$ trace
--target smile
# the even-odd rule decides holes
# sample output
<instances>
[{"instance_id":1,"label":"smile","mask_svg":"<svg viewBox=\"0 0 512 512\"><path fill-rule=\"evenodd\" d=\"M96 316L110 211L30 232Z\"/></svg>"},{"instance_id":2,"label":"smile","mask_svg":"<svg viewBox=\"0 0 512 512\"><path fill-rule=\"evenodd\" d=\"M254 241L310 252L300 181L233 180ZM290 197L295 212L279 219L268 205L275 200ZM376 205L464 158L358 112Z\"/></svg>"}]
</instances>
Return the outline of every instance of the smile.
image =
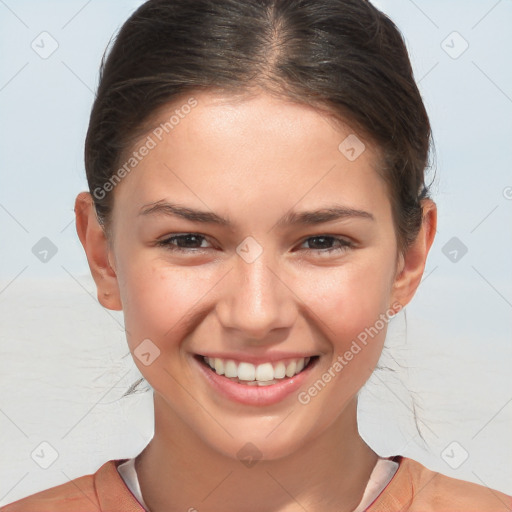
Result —
<instances>
[{"instance_id":1,"label":"smile","mask_svg":"<svg viewBox=\"0 0 512 512\"><path fill-rule=\"evenodd\" d=\"M263 407L275 405L285 400L293 399L312 377L319 363L320 355L306 354L283 355L279 357L272 356L267 359L248 356L253 362L243 361L244 357L230 354L224 357L220 354L211 354L212 357L202 354L195 354L192 361L210 390L217 396L221 396L230 401L252 406Z\"/></svg>"},{"instance_id":2,"label":"smile","mask_svg":"<svg viewBox=\"0 0 512 512\"><path fill-rule=\"evenodd\" d=\"M311 361L312 357L304 357L284 361L268 362L256 365L245 361L238 362L231 359L214 358L202 356L204 362L218 375L222 375L240 384L263 386L275 384L279 381L284 379L293 377L303 371Z\"/></svg>"}]
</instances>

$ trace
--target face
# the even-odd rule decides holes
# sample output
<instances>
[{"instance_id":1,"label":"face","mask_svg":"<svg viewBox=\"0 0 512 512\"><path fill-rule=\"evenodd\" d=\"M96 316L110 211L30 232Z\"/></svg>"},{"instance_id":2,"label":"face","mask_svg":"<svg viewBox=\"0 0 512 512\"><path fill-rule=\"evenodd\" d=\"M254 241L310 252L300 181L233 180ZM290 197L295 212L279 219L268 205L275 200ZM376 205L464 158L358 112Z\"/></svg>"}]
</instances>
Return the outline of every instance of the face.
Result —
<instances>
[{"instance_id":1,"label":"face","mask_svg":"<svg viewBox=\"0 0 512 512\"><path fill-rule=\"evenodd\" d=\"M241 100L200 92L192 109L182 107L187 99L161 112L153 127L132 149L142 158L115 188L110 256L125 317L128 342L138 368L154 389L161 416L182 424L207 446L232 458L249 441L269 459L291 454L335 425L372 372L380 356L392 305L396 305L397 243L386 185L375 169L377 154L368 142L359 156L363 139L312 108L262 94ZM161 127L178 109L179 113L166 130Z\"/></svg>"}]
</instances>

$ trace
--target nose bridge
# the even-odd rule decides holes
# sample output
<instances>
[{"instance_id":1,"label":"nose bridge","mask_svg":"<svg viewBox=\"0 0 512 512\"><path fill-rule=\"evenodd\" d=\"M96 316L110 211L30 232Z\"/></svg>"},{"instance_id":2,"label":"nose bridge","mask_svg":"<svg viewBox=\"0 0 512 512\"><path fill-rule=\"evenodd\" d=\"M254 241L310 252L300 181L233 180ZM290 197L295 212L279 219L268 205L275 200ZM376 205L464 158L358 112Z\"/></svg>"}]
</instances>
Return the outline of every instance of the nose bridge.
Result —
<instances>
[{"instance_id":1,"label":"nose bridge","mask_svg":"<svg viewBox=\"0 0 512 512\"><path fill-rule=\"evenodd\" d=\"M293 321L294 315L294 307L291 293L281 280L281 273L279 263L273 256L270 250L263 250L262 246L258 247L250 240L244 250L244 243L240 244L232 273L231 271L228 288L223 296L222 306L218 308L220 320L224 327L238 330L242 335L256 339L265 337L269 332L276 328L289 327Z\"/></svg>"}]
</instances>

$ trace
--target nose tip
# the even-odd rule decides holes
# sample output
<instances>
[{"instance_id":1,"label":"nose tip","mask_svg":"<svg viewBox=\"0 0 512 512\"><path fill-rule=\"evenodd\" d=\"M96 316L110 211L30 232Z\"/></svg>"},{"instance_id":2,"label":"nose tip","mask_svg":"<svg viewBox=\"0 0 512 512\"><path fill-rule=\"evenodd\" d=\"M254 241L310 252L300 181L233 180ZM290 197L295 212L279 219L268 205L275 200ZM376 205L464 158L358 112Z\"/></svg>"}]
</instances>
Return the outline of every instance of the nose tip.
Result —
<instances>
[{"instance_id":1,"label":"nose tip","mask_svg":"<svg viewBox=\"0 0 512 512\"><path fill-rule=\"evenodd\" d=\"M248 340L257 341L268 337L271 332L277 329L289 328L293 324L295 317L295 310L291 293L282 281L281 273L275 263L271 268L269 258L260 253L259 257L248 262L243 257L239 258L226 285L222 298L219 302L217 308L218 317L223 327L232 330L236 330ZM254 254L254 248L249 246L247 253Z\"/></svg>"}]
</instances>

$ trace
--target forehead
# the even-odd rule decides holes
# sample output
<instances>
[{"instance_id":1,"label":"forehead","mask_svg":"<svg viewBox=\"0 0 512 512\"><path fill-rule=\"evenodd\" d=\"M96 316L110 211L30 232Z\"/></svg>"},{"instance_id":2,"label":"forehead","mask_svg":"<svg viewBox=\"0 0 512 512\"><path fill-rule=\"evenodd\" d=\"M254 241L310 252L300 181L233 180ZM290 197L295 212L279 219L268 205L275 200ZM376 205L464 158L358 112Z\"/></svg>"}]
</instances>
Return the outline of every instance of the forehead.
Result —
<instances>
[{"instance_id":1,"label":"forehead","mask_svg":"<svg viewBox=\"0 0 512 512\"><path fill-rule=\"evenodd\" d=\"M305 207L322 199L343 200L351 207L351 202L358 202L360 207L386 199L385 185L376 169L379 160L376 148L352 130L348 124L337 121L331 116L312 107L262 93L248 97L232 96L208 92L183 97L159 110L146 131L130 149L125 159L138 158L133 171L119 186L116 195L131 195L131 204L138 205L172 196L182 198L187 197L195 201L202 198L209 205L213 202L221 206L258 203L260 208L266 204L290 204L301 201Z\"/></svg>"}]
</instances>

